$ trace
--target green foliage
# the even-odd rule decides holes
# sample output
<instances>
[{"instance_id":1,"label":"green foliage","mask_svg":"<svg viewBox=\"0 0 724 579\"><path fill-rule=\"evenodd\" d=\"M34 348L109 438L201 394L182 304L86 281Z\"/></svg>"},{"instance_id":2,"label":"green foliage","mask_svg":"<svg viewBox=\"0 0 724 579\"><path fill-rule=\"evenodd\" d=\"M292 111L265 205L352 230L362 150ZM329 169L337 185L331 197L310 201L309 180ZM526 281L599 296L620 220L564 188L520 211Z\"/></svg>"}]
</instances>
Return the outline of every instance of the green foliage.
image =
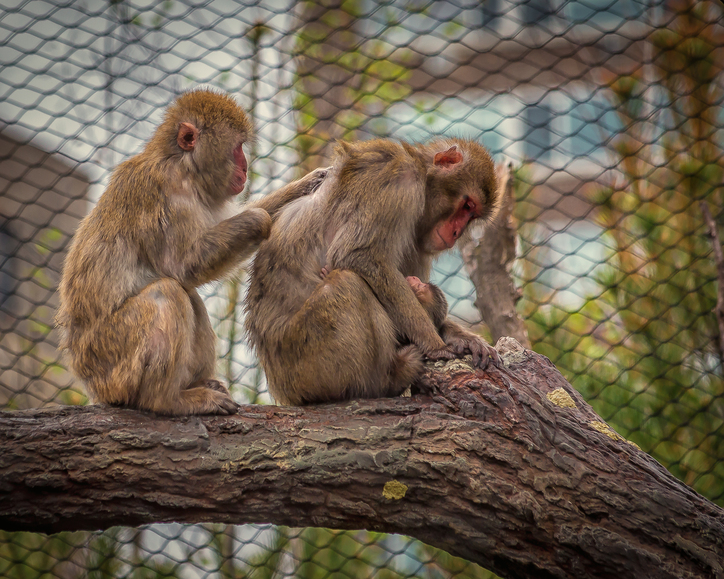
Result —
<instances>
[{"instance_id":1,"label":"green foliage","mask_svg":"<svg viewBox=\"0 0 724 579\"><path fill-rule=\"evenodd\" d=\"M0 577L7 579L53 579L60 577L83 579L110 579L119 577L125 565L125 561L119 556L123 543L120 539L124 529L114 528L102 533L75 532L71 533L60 533L50 536L34 533L17 532L13 533L0 531ZM150 579L157 577L172 577L150 573L153 569L145 568L150 574L137 576Z\"/></svg>"},{"instance_id":2,"label":"green foliage","mask_svg":"<svg viewBox=\"0 0 724 579\"><path fill-rule=\"evenodd\" d=\"M63 561L69 559L73 551L72 544L66 540L67 534L60 534L49 537L40 534L28 533L11 533L0 531L0 576L9 579L48 579L57 577L56 570Z\"/></svg>"},{"instance_id":3,"label":"green foliage","mask_svg":"<svg viewBox=\"0 0 724 579\"><path fill-rule=\"evenodd\" d=\"M387 124L383 120L385 112L391 105L408 97L411 93L408 83L411 73L409 65L413 56L409 50L397 48L393 42L387 40L399 26L400 16L389 10L384 12L386 25L373 39L357 35L358 18L362 13L362 3L358 1L346 1L339 7L315 3L305 3L306 23L297 34L295 53L298 59L294 106L297 115L298 133L295 146L306 165L313 166L315 161L309 157L324 154L326 146L335 139L354 139L362 128L379 136L387 133ZM331 88L320 78L333 79Z\"/></svg>"},{"instance_id":4,"label":"green foliage","mask_svg":"<svg viewBox=\"0 0 724 579\"><path fill-rule=\"evenodd\" d=\"M724 63L714 61L720 42L703 23L709 21L703 12L713 9L710 3L679 1L669 3L674 15L669 25L652 36L657 78L643 78L646 72L609 78L610 99L624 129L612 144L618 158L618 171L608 186L593 188L590 197L597 207L596 218L605 233L603 239L613 254L591 274L598 287L575 313L568 313L554 303L552 291L535 282L526 287L523 307L534 348L552 359L593 406L620 434L636 442L678 477L708 498L724 505L724 380L714 311L717 293L716 264L699 204L703 200L724 221L722 142L713 130L723 94L714 77ZM524 279L540 280L533 263L540 263L530 243L522 249L530 252ZM518 199L523 220L529 190L523 173ZM535 234L521 230L522 237L529 239Z\"/></svg>"},{"instance_id":5,"label":"green foliage","mask_svg":"<svg viewBox=\"0 0 724 579\"><path fill-rule=\"evenodd\" d=\"M275 530L281 534L280 543L290 556L288 560L294 564L291 576L303 579L326 579L330 577L374 577L378 579L401 579L405 578L440 579L451 577L462 579L495 579L493 574L467 561L454 557L443 551L407 537L364 531L337 531L319 528L292 529L280 527ZM256 573L249 576L256 578Z\"/></svg>"}]
</instances>

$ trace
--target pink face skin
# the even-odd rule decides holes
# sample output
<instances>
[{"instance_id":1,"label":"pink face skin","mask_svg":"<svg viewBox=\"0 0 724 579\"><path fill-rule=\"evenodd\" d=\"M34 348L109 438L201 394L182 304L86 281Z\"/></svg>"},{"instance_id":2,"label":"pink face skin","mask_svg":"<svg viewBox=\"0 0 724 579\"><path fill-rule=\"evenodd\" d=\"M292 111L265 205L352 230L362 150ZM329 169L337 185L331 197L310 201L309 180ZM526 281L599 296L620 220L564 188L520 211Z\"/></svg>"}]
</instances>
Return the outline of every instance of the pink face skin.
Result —
<instances>
[{"instance_id":1,"label":"pink face skin","mask_svg":"<svg viewBox=\"0 0 724 579\"><path fill-rule=\"evenodd\" d=\"M470 221L478 217L478 209L475 201L468 196L464 196L459 203L455 211L451 217L437 225L433 231L432 236L432 243L434 251L443 251L452 248L463 232Z\"/></svg>"},{"instance_id":2,"label":"pink face skin","mask_svg":"<svg viewBox=\"0 0 724 579\"><path fill-rule=\"evenodd\" d=\"M242 149L242 144L240 144L233 150L233 155L235 163L235 169L231 179L230 188L229 186L231 196L237 195L243 190L247 180L248 165Z\"/></svg>"}]
</instances>

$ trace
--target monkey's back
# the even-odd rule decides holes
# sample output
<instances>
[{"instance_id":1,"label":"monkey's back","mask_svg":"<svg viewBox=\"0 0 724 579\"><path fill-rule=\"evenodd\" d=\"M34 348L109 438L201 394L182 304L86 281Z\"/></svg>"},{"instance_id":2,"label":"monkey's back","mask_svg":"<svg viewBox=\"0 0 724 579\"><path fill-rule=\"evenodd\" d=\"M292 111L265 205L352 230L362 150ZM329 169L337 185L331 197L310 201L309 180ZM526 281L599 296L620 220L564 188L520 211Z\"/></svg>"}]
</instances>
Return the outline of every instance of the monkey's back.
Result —
<instances>
[{"instance_id":1,"label":"monkey's back","mask_svg":"<svg viewBox=\"0 0 724 579\"><path fill-rule=\"evenodd\" d=\"M320 206L323 200L313 195L296 200L282 209L269 238L262 243L252 263L249 288L245 300L246 317L245 324L251 343L259 350L263 350L268 342L278 341L290 319L301 307L321 280L321 270L324 264L324 252Z\"/></svg>"},{"instance_id":2,"label":"monkey's back","mask_svg":"<svg viewBox=\"0 0 724 579\"><path fill-rule=\"evenodd\" d=\"M117 167L108 187L92 210L81 222L75 234L66 257L59 287L60 304L57 316L58 323L61 327L80 326L86 327L105 318L129 296L138 292L148 282L137 275L137 267L148 269L148 278L154 277L152 273L143 263L137 236L143 235L144 223L158 217L148 209L158 204L158 199L144 200L146 196L158 197L158 185L146 178L141 182L135 182L134 176L142 171L142 161L135 157ZM119 186L120 181L125 187Z\"/></svg>"}]
</instances>

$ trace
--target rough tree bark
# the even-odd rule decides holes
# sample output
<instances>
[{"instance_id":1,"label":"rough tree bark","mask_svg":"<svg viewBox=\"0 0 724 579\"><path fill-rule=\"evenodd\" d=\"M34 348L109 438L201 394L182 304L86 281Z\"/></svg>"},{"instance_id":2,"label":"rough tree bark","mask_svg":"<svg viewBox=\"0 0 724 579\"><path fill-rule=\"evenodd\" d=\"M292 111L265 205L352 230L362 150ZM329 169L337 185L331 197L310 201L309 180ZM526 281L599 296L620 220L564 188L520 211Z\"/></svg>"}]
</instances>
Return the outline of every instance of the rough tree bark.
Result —
<instances>
[{"instance_id":1,"label":"rough tree bark","mask_svg":"<svg viewBox=\"0 0 724 579\"><path fill-rule=\"evenodd\" d=\"M482 235L478 238L474 232L460 241L459 246L465 268L477 290L476 306L481 314L482 320L488 327L495 343L503 337L512 337L525 347L529 349L530 343L526 327L516 310L516 304L521 297L512 280L511 272L516 256L517 227L513 224L513 212L515 205L514 193L515 181L512 166L497 165L496 170L502 195L501 207L496 219L482 229Z\"/></svg>"},{"instance_id":2,"label":"rough tree bark","mask_svg":"<svg viewBox=\"0 0 724 579\"><path fill-rule=\"evenodd\" d=\"M504 577L723 578L724 512L670 475L661 465L611 430L545 357L523 349L514 340L504 339L497 344L506 366L477 372L461 360L428 369L423 383L429 395L294 408L247 406L234 417L162 418L129 410L85 406L0 413L0 529L50 532L169 521L191 522L260 523L372 530L407 534L489 568Z\"/></svg>"}]
</instances>

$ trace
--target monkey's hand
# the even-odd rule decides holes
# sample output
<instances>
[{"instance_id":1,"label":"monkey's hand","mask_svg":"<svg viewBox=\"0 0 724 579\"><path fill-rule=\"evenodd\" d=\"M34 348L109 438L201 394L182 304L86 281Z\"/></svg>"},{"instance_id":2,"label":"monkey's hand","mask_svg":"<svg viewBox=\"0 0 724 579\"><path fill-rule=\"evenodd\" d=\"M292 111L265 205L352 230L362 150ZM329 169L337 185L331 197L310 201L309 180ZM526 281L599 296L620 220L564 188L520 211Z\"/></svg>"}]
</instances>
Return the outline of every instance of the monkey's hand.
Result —
<instances>
[{"instance_id":1,"label":"monkey's hand","mask_svg":"<svg viewBox=\"0 0 724 579\"><path fill-rule=\"evenodd\" d=\"M157 266L158 271L164 272L167 276L179 280L183 285L195 287L220 278L231 269L239 264L258 248L262 241L268 238L271 231L272 221L267 212L259 208L249 208L223 221L205 232L179 256L177 248L168 243L168 253L161 256L160 262Z\"/></svg>"},{"instance_id":2,"label":"monkey's hand","mask_svg":"<svg viewBox=\"0 0 724 579\"><path fill-rule=\"evenodd\" d=\"M501 367L502 363L497 351L482 338L474 333L470 332L454 322L446 320L441 329L441 335L445 342L452 352L458 355L469 353L473 356L473 365L481 369L485 369L491 361L497 367Z\"/></svg>"},{"instance_id":3,"label":"monkey's hand","mask_svg":"<svg viewBox=\"0 0 724 579\"><path fill-rule=\"evenodd\" d=\"M451 360L456 358L456 354L450 349L446 348L442 348L429 351L424 354L425 358L432 361Z\"/></svg>"},{"instance_id":4,"label":"monkey's hand","mask_svg":"<svg viewBox=\"0 0 724 579\"><path fill-rule=\"evenodd\" d=\"M301 197L307 196L317 190L327 176L331 168L318 168L298 180L291 182L274 192L253 203L251 206L261 208L268 212L273 221L275 220L278 213L285 205Z\"/></svg>"},{"instance_id":5,"label":"monkey's hand","mask_svg":"<svg viewBox=\"0 0 724 579\"><path fill-rule=\"evenodd\" d=\"M332 168L331 166L326 168L320 168L316 169L301 179L300 182L305 182L305 193L302 195L309 195L318 189L329 174Z\"/></svg>"}]
</instances>

